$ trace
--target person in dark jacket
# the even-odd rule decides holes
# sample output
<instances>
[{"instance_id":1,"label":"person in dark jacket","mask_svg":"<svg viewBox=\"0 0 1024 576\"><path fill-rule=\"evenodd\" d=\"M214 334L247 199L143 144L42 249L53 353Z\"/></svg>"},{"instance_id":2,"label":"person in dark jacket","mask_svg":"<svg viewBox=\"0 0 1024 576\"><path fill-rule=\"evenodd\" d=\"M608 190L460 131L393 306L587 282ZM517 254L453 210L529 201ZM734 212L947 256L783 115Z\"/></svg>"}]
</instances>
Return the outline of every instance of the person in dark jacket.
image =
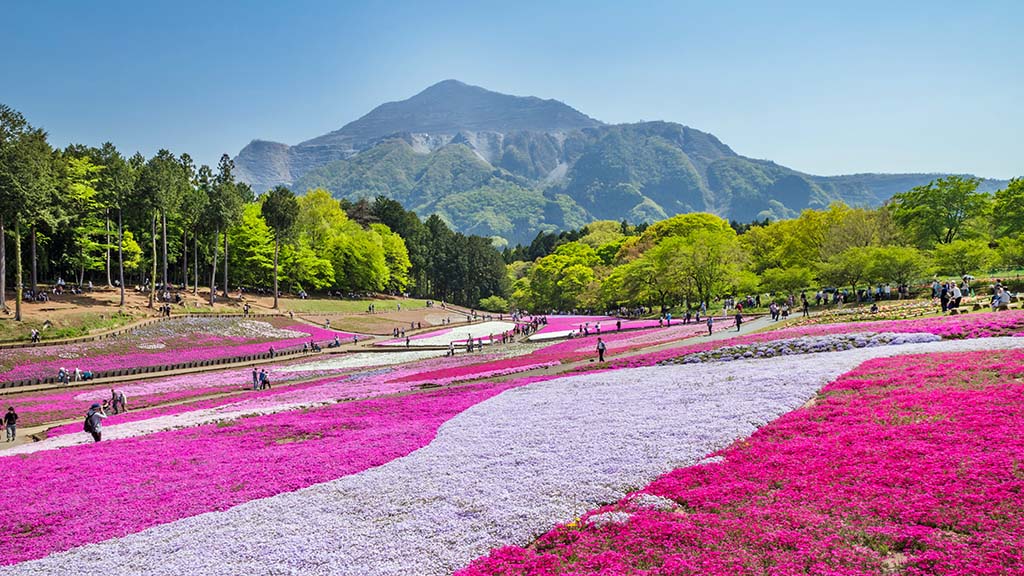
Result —
<instances>
[{"instance_id":1,"label":"person in dark jacket","mask_svg":"<svg viewBox=\"0 0 1024 576\"><path fill-rule=\"evenodd\" d=\"M12 405L5 414L3 420L5 425L7 442L13 442L16 437L16 424L18 419L18 415Z\"/></svg>"}]
</instances>

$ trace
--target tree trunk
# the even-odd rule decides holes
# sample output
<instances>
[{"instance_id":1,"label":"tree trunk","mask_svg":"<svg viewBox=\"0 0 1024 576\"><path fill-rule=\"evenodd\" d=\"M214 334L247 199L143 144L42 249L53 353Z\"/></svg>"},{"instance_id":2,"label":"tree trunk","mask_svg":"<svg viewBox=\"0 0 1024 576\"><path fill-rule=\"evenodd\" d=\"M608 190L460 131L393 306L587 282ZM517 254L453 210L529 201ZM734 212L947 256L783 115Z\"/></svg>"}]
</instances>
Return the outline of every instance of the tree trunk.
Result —
<instances>
[{"instance_id":1,"label":"tree trunk","mask_svg":"<svg viewBox=\"0 0 1024 576\"><path fill-rule=\"evenodd\" d=\"M225 232L224 245L225 248L224 253L224 269L223 273L224 281L223 288L223 294L225 298L229 298L228 275L228 264L229 266L228 249L229 246L227 229Z\"/></svg>"},{"instance_id":2,"label":"tree trunk","mask_svg":"<svg viewBox=\"0 0 1024 576\"><path fill-rule=\"evenodd\" d=\"M5 222L3 214L0 214L0 311L6 312L8 309L6 303L6 265Z\"/></svg>"},{"instance_id":3,"label":"tree trunk","mask_svg":"<svg viewBox=\"0 0 1024 576\"><path fill-rule=\"evenodd\" d=\"M219 229L215 231L214 248L210 281L210 301L211 309L214 305L216 291L215 290L216 272L218 253L219 233Z\"/></svg>"},{"instance_id":4,"label":"tree trunk","mask_svg":"<svg viewBox=\"0 0 1024 576\"><path fill-rule=\"evenodd\" d=\"M122 214L122 209L118 208L118 251L119 273L119 284L120 294L119 307L123 308L125 305L125 289L123 255L123 237Z\"/></svg>"},{"instance_id":5,"label":"tree trunk","mask_svg":"<svg viewBox=\"0 0 1024 576\"><path fill-rule=\"evenodd\" d=\"M15 298L15 321L22 321L22 316L21 312L22 304L23 290L22 286L23 282L22 269L21 246L20 221L16 220L14 232L15 248L16 253L15 258L16 272L15 279L16 283Z\"/></svg>"},{"instance_id":6,"label":"tree trunk","mask_svg":"<svg viewBox=\"0 0 1024 576\"><path fill-rule=\"evenodd\" d=\"M188 266L187 232L188 231L183 231L183 238L182 250L183 258L183 284L183 291L188 292L188 275L189 271Z\"/></svg>"},{"instance_id":7,"label":"tree trunk","mask_svg":"<svg viewBox=\"0 0 1024 576\"><path fill-rule=\"evenodd\" d=\"M157 245L156 226L157 216L155 211L151 218L152 260L150 282L150 291L148 304L149 308L153 308L156 294L156 283L155 281L157 273Z\"/></svg>"},{"instance_id":8,"label":"tree trunk","mask_svg":"<svg viewBox=\"0 0 1024 576\"><path fill-rule=\"evenodd\" d=\"M166 211L161 208L162 231L161 235L162 239L163 272L162 277L163 290L168 290L168 257L167 234L167 230Z\"/></svg>"},{"instance_id":9,"label":"tree trunk","mask_svg":"<svg viewBox=\"0 0 1024 576\"><path fill-rule=\"evenodd\" d=\"M110 233L110 224L109 211L108 211L105 218L106 238L106 271L107 287L112 288L111 265Z\"/></svg>"},{"instance_id":10,"label":"tree trunk","mask_svg":"<svg viewBox=\"0 0 1024 576\"><path fill-rule=\"evenodd\" d=\"M193 237L194 251L193 249L194 271L194 276L193 295L198 295L199 273L198 243L198 234L194 232Z\"/></svg>"},{"instance_id":11,"label":"tree trunk","mask_svg":"<svg viewBox=\"0 0 1024 576\"><path fill-rule=\"evenodd\" d=\"M278 264L279 240L275 234L274 268L273 297L273 309L278 309Z\"/></svg>"},{"instance_id":12,"label":"tree trunk","mask_svg":"<svg viewBox=\"0 0 1024 576\"><path fill-rule=\"evenodd\" d=\"M31 237L31 289L34 296L37 294L37 252L36 229L35 225L32 225L30 233Z\"/></svg>"}]
</instances>

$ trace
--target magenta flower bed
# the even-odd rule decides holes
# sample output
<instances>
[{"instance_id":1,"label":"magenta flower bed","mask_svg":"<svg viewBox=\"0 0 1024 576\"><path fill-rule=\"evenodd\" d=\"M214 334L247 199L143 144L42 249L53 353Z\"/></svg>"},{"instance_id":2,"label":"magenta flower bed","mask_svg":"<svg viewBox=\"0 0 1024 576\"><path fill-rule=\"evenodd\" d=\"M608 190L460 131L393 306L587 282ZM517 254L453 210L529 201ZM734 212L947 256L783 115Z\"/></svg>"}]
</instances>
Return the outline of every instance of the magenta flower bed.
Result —
<instances>
[{"instance_id":1,"label":"magenta flower bed","mask_svg":"<svg viewBox=\"0 0 1024 576\"><path fill-rule=\"evenodd\" d=\"M580 331L584 325L589 324L589 330L593 333L596 329L596 324L601 323L602 333L615 331L617 318L609 316L547 316L547 324L540 327L538 334L573 330ZM658 319L639 319L637 320L621 320L623 330L659 327ZM675 326L681 320L673 319L671 324Z\"/></svg>"},{"instance_id":2,"label":"magenta flower bed","mask_svg":"<svg viewBox=\"0 0 1024 576\"><path fill-rule=\"evenodd\" d=\"M148 527L327 481L386 463L429 443L442 423L471 406L497 394L514 384L476 385L410 395L337 404L320 409L241 419L228 425L212 425L116 441L85 445L0 460L0 548L4 565L139 531Z\"/></svg>"},{"instance_id":3,"label":"magenta flower bed","mask_svg":"<svg viewBox=\"0 0 1024 576\"><path fill-rule=\"evenodd\" d=\"M1024 309L1004 312L972 314L905 320L802 326L744 335L729 339L677 347L610 361L604 368L618 368L648 366L690 354L728 346L817 335L870 332L921 333L932 333L948 339L975 338L1016 335L1024 325Z\"/></svg>"},{"instance_id":4,"label":"magenta flower bed","mask_svg":"<svg viewBox=\"0 0 1024 576\"><path fill-rule=\"evenodd\" d=\"M333 340L336 335L343 340L352 338L352 334L331 331L303 324L286 326L284 329L307 333L305 337L250 343L236 338L208 336L191 336L184 340L187 349L169 349L149 352L141 350L114 354L101 354L70 359L59 358L26 362L15 366L0 375L5 381L33 378L56 377L61 366L72 371L76 368L97 372L174 364L267 353L272 345L277 350L300 347L312 339L322 344ZM91 352L101 351L101 347Z\"/></svg>"},{"instance_id":5,"label":"magenta flower bed","mask_svg":"<svg viewBox=\"0 0 1024 576\"><path fill-rule=\"evenodd\" d=\"M575 360L596 355L597 340L599 336L606 344L608 354L621 354L633 350L707 334L706 324L678 324L674 322L671 327L658 327L629 332L612 331L561 341L538 350L534 355ZM734 328L735 323L734 319L716 321L713 326L713 331L718 332Z\"/></svg>"},{"instance_id":6,"label":"magenta flower bed","mask_svg":"<svg viewBox=\"0 0 1024 576\"><path fill-rule=\"evenodd\" d=\"M530 370L558 365L560 361L554 360L538 360L537 356L533 354L501 360L497 360L465 366L461 366L420 372L394 379L393 382L447 384L460 381L491 377L502 376Z\"/></svg>"},{"instance_id":7,"label":"magenta flower bed","mask_svg":"<svg viewBox=\"0 0 1024 576\"><path fill-rule=\"evenodd\" d=\"M139 421L161 416L187 413L210 408L223 407L233 410L264 410L286 405L328 403L336 401L368 398L411 391L426 383L420 375L424 373L446 374L450 371L458 371L459 376L452 377L443 382L432 381L432 383L445 384L460 380L474 379L473 373L480 373L490 369L494 355L469 356L464 355L451 358L435 358L421 361L409 366L400 366L359 370L353 373L342 373L301 383L259 391L248 391L219 398L199 400L145 410L135 410L108 418L104 424L111 425ZM77 422L46 430L49 438L71 433L82 434L81 425ZM315 376L309 372L283 372L271 378L275 386L290 378ZM488 362L467 365L467 370L461 369L465 364L488 359ZM84 414L84 406L73 414ZM197 379L204 377L206 373L194 375ZM511 369L507 373L521 370Z\"/></svg>"},{"instance_id":8,"label":"magenta flower bed","mask_svg":"<svg viewBox=\"0 0 1024 576\"><path fill-rule=\"evenodd\" d=\"M1024 351L898 357L871 361L826 387L816 406L790 413L719 454L711 462L670 472L640 492L545 534L529 548L510 547L497 550L460 572L459 576L508 575L627 575L696 574L717 575L806 574L835 575L884 574L931 575L1024 574L1024 479L1020 462L1024 449L1024 388L1021 384Z\"/></svg>"}]
</instances>

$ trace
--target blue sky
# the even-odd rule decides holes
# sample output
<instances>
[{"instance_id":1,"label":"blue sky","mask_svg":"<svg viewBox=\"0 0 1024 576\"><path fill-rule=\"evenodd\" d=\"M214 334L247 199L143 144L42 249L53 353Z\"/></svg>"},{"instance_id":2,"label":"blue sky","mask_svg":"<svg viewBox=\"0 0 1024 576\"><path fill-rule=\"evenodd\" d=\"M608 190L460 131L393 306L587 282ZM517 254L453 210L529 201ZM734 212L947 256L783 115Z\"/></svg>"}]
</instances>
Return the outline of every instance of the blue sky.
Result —
<instances>
[{"instance_id":1,"label":"blue sky","mask_svg":"<svg viewBox=\"0 0 1024 576\"><path fill-rule=\"evenodd\" d=\"M453 78L501 92L559 99L604 122L671 120L713 133L738 152L816 174L863 172L968 172L1000 179L1024 174L1024 107L1020 99L1024 89L1024 2L613 2L313 2L307 1L189 2L132 2L17 0L5 3L0 48L0 101L21 110L33 123L48 129L55 144L115 142L122 150L151 154L161 147L192 154L199 162L214 163L223 151L233 155L252 138L270 139L292 144L334 130L385 101L403 99L442 79Z\"/></svg>"}]
</instances>

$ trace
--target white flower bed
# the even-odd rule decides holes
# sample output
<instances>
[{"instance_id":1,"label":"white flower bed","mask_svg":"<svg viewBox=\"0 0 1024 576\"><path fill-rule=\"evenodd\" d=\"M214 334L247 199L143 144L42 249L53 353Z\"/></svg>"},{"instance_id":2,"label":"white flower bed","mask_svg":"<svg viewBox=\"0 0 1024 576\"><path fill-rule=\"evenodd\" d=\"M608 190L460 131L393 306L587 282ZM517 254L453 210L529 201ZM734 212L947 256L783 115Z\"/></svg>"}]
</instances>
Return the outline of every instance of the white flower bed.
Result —
<instances>
[{"instance_id":1,"label":"white flower bed","mask_svg":"<svg viewBox=\"0 0 1024 576\"><path fill-rule=\"evenodd\" d=\"M131 333L132 337L142 340L158 340L194 334L201 334L248 339L287 339L308 337L308 333L297 331L280 329L265 321L248 319L228 318L185 317L173 319L136 328Z\"/></svg>"},{"instance_id":2,"label":"white flower bed","mask_svg":"<svg viewBox=\"0 0 1024 576\"><path fill-rule=\"evenodd\" d=\"M858 348L923 343L940 341L942 337L929 333L850 333L818 336L807 336L795 338L729 346L691 354L659 363L663 364L687 364L717 361L728 361L752 358L767 358L782 356L847 350Z\"/></svg>"},{"instance_id":3,"label":"white flower bed","mask_svg":"<svg viewBox=\"0 0 1024 576\"><path fill-rule=\"evenodd\" d=\"M826 383L868 359L907 353L946 352L1024 347L1024 338L994 338L882 347L737 362L621 370L551 380L513 389L472 407L443 425L431 445L379 467L312 487L173 522L127 536L7 567L4 573L15 576L63 575L73 572L128 575L185 573L248 576L255 574L408 575L447 575L498 545L524 545L559 522L568 521L603 503L613 502L665 472L695 462L801 404Z\"/></svg>"},{"instance_id":4,"label":"white flower bed","mask_svg":"<svg viewBox=\"0 0 1024 576\"><path fill-rule=\"evenodd\" d=\"M485 344L490 344L489 336L493 336L498 341L502 332L513 330L516 325L510 322L496 321L486 322L442 330L435 336L425 337L421 336L410 340L410 347L423 346L448 346L449 342L464 343L471 336L473 340L482 339ZM384 342L378 345L389 346L405 346L405 339L397 339Z\"/></svg>"},{"instance_id":5,"label":"white flower bed","mask_svg":"<svg viewBox=\"0 0 1024 576\"><path fill-rule=\"evenodd\" d=\"M335 355L329 358L305 363L282 366L277 368L277 372L294 372L321 371L394 365L422 360L442 356L446 353L442 350L435 350L417 351L388 352L370 352Z\"/></svg>"}]
</instances>

